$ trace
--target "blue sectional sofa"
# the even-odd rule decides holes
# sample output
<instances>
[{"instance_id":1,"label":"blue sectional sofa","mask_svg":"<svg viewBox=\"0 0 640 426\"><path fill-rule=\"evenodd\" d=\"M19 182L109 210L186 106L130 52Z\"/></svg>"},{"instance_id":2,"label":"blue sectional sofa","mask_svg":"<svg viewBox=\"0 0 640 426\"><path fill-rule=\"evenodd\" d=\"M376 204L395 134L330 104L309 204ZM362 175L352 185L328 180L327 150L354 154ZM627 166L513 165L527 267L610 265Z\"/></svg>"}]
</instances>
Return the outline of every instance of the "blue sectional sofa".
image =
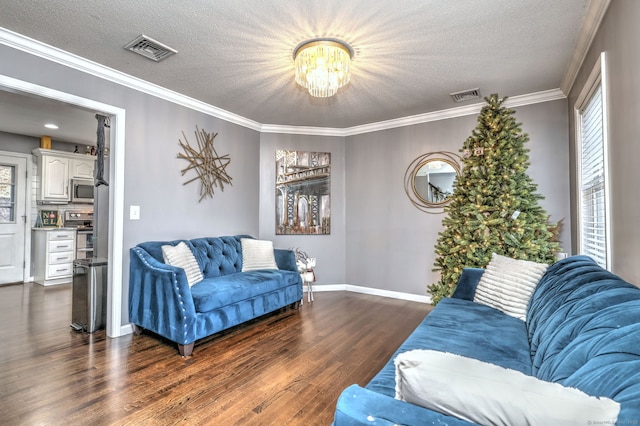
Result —
<instances>
[{"instance_id":1,"label":"blue sectional sofa","mask_svg":"<svg viewBox=\"0 0 640 426\"><path fill-rule=\"evenodd\" d=\"M241 239L252 237L240 235L211 238L142 243L130 249L129 320L137 329L149 330L178 344L179 351L182 356L190 356L197 340L290 305L296 307L302 298L302 282L298 272L294 254L291 250L275 249L274 254L278 269L242 271L243 261ZM184 241L194 255L204 279L190 287L184 269L163 263L162 245L175 246Z\"/></svg>"},{"instance_id":2,"label":"blue sectional sofa","mask_svg":"<svg viewBox=\"0 0 640 426\"><path fill-rule=\"evenodd\" d=\"M589 395L610 398L620 403L617 425L640 424L640 289L599 267L587 256L573 256L551 265L538 283L528 305L526 321L508 316L496 309L473 302L476 287L484 269L465 269L452 298L444 299L434 308L377 375L364 387L352 385L343 391L338 400L333 425L467 425L467 421L395 399L395 359L398 354L417 349L426 349L457 354L518 371L545 381L558 383L566 387L576 388ZM598 424L599 419L593 419L592 424Z\"/></svg>"}]
</instances>

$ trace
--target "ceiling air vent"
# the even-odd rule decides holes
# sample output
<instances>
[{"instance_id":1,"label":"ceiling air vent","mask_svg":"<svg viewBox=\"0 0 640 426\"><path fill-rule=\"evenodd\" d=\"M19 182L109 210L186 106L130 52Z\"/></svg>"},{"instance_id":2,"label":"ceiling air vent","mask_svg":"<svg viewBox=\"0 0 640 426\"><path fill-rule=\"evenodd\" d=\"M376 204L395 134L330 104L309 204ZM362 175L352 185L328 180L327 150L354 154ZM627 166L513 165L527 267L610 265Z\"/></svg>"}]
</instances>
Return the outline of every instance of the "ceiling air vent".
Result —
<instances>
[{"instance_id":1,"label":"ceiling air vent","mask_svg":"<svg viewBox=\"0 0 640 426\"><path fill-rule=\"evenodd\" d=\"M163 44L144 35L141 35L124 46L124 48L133 52L137 53L155 61L158 62L178 52L177 51Z\"/></svg>"},{"instance_id":2,"label":"ceiling air vent","mask_svg":"<svg viewBox=\"0 0 640 426\"><path fill-rule=\"evenodd\" d=\"M476 89L473 89L450 93L450 95L455 102L461 102L470 100L480 98L480 91L477 87Z\"/></svg>"}]
</instances>

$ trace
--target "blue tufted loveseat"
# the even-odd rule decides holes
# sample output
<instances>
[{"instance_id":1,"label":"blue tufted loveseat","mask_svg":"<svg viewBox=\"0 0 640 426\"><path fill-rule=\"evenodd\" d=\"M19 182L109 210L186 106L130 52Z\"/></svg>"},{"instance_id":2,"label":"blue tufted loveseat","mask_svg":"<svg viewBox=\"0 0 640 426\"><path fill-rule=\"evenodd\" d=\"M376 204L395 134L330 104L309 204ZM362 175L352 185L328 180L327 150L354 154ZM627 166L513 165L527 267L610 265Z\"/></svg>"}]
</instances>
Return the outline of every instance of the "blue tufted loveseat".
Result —
<instances>
[{"instance_id":1,"label":"blue tufted loveseat","mask_svg":"<svg viewBox=\"0 0 640 426\"><path fill-rule=\"evenodd\" d=\"M598 266L587 256L573 256L551 265L538 284L529 303L526 321L507 316L498 310L473 302L476 287L484 269L465 269L452 298L443 299L428 315L383 368L366 386L352 385L345 389L338 399L333 425L469 425L467 421L395 399L395 358L398 354L415 349L426 349L457 354L518 371L539 379L578 389L591 396L611 398L621 405L616 425L640 425L640 289ZM598 419L585 419L584 424L604 424Z\"/></svg>"},{"instance_id":2,"label":"blue tufted loveseat","mask_svg":"<svg viewBox=\"0 0 640 426\"><path fill-rule=\"evenodd\" d=\"M275 249L274 254L279 270L258 270L242 272L242 249L241 238L252 238L244 235L162 242L143 242L130 250L129 307L129 320L137 330L143 329L151 331L177 343L181 356L191 356L195 341L255 318L291 305L296 307L302 298L302 282L296 266L295 255L291 250ZM205 279L189 287L184 269L164 264L162 250L163 245L177 245L181 241L185 242L194 255Z\"/></svg>"}]
</instances>

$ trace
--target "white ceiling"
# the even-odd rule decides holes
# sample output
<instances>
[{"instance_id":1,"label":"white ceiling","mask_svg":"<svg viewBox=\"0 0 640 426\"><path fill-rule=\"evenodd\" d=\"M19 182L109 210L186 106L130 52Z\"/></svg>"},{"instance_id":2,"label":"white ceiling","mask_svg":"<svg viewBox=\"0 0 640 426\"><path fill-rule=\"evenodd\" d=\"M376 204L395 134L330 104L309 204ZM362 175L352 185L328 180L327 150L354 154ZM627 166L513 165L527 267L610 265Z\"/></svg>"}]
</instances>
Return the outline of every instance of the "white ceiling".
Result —
<instances>
[{"instance_id":1,"label":"white ceiling","mask_svg":"<svg viewBox=\"0 0 640 426\"><path fill-rule=\"evenodd\" d=\"M352 0L251 0L182 1L168 0L86 0L79 2L64 0L2 0L0 26L13 31L262 124L344 128L448 109L478 101L455 104L448 94L461 90L479 88L483 96L494 93L510 97L560 88L570 69L589 4L600 0L403 0L392 1ZM293 50L302 41L316 37L334 37L349 43L354 51L351 83L329 99L313 98L293 81ZM158 63L125 50L123 46L142 33L177 50L178 54ZM91 114L90 128L95 135L95 120ZM10 114L5 107L0 115ZM23 107L37 109L28 103Z\"/></svg>"}]
</instances>

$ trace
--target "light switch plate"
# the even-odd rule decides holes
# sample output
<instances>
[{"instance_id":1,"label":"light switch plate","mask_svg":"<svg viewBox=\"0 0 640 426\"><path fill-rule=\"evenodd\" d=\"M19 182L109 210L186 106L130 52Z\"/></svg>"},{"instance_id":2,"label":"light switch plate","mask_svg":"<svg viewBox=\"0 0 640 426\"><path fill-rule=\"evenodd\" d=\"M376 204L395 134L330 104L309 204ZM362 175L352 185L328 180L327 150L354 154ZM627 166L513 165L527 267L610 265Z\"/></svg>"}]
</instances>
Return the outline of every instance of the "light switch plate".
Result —
<instances>
[{"instance_id":1,"label":"light switch plate","mask_svg":"<svg viewBox=\"0 0 640 426\"><path fill-rule=\"evenodd\" d=\"M130 208L130 220L139 220L140 218L140 206L131 205Z\"/></svg>"}]
</instances>

